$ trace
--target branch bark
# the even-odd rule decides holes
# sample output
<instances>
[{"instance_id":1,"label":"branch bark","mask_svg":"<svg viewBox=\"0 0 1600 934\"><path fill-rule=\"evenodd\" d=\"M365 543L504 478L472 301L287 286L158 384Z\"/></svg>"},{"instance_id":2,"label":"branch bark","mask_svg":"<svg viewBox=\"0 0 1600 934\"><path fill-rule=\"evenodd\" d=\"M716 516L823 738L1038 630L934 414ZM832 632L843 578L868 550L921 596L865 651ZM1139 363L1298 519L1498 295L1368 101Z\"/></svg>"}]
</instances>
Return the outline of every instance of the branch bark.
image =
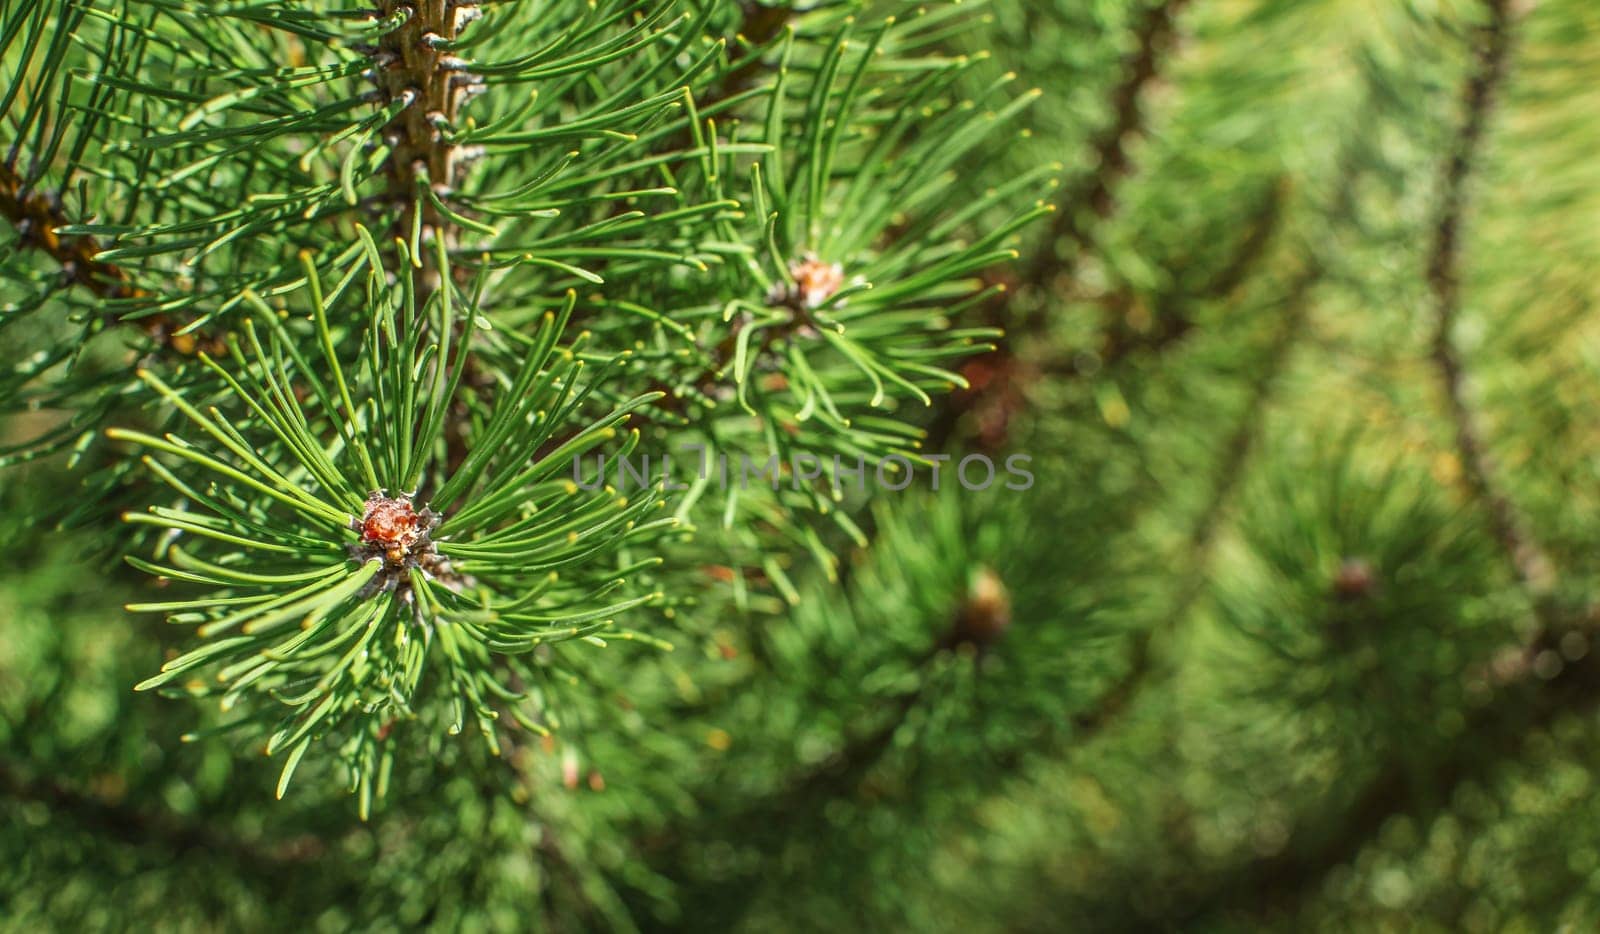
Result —
<instances>
[{"instance_id":1,"label":"branch bark","mask_svg":"<svg viewBox=\"0 0 1600 934\"><path fill-rule=\"evenodd\" d=\"M1128 143L1147 132L1146 117L1141 103L1145 90L1158 78L1161 56L1172 42L1178 15L1188 6L1191 0L1161 0L1148 8L1134 28L1135 49L1123 63L1122 76L1109 95L1110 122L1094 137L1090 146L1092 170L1067 187L1056 206L1050 229L1040 238L1040 245L1015 272L1003 274L1001 291L982 308L988 323L997 327L1019 322L1010 321L1014 296L1031 290L1048 293L1054 284L1070 276L1092 245L1092 225L1116 214L1115 189L1133 170ZM1022 373L1013 349L1005 346L969 361L963 372L978 389L956 394L943 406L929 429L928 450L940 450L959 425L961 416L994 398L1006 396ZM1057 249L1065 239L1071 250L1063 257Z\"/></svg>"},{"instance_id":2,"label":"branch bark","mask_svg":"<svg viewBox=\"0 0 1600 934\"><path fill-rule=\"evenodd\" d=\"M408 102L383 132L390 150L387 160L390 198L401 208L395 234L413 245L417 255L412 257L417 276L419 305L438 288L440 272L434 252L422 246L428 236L443 238L446 248L453 247L457 229L429 198L428 193L442 200L449 198L458 182L462 160L462 150L450 140L447 131L456 125L462 103L482 88L482 80L468 71L466 61L450 53L449 46L480 13L476 0L383 0L379 10L384 17L409 13L403 25L384 35L375 56L374 80L388 99Z\"/></svg>"},{"instance_id":3,"label":"branch bark","mask_svg":"<svg viewBox=\"0 0 1600 934\"><path fill-rule=\"evenodd\" d=\"M102 298L129 303L151 298L151 293L135 284L124 269L96 258L103 249L96 239L87 235L61 236L55 230L70 223L58 197L32 188L12 163L0 162L0 214L13 224L23 245L41 251L57 263L68 280ZM192 356L203 350L215 356L226 352L220 341L202 332L177 333L183 324L163 313L127 319L109 311L101 315L108 324L136 326L159 346L183 356Z\"/></svg>"},{"instance_id":4,"label":"branch bark","mask_svg":"<svg viewBox=\"0 0 1600 934\"><path fill-rule=\"evenodd\" d=\"M1112 120L1095 138L1091 146L1094 170L1066 190L1042 248L1034 253L1020 277L1026 285L1041 286L1071 275L1085 250L1091 246L1092 225L1086 213L1097 223L1115 214L1115 191L1133 168L1128 144L1146 133L1147 127L1142 101L1145 91L1159 76L1160 58L1173 40L1177 18L1191 0L1161 0L1148 8L1134 30L1135 48L1124 64L1122 78L1110 94ZM1057 255L1057 247L1064 238L1072 249L1066 256Z\"/></svg>"},{"instance_id":5,"label":"branch bark","mask_svg":"<svg viewBox=\"0 0 1600 934\"><path fill-rule=\"evenodd\" d=\"M1552 582L1552 563L1531 534L1527 520L1503 486L1485 444L1477 416L1468 401L1466 365L1452 338L1461 310L1460 264L1461 234L1467 208L1467 185L1478 162L1489 118L1506 75L1512 38L1511 0L1483 0L1490 20L1482 31L1476 54L1478 65L1463 89L1463 113L1452 154L1444 168L1426 278L1433 297L1435 325L1431 356L1442 383L1463 477L1469 493L1483 506L1516 574L1537 604L1542 604Z\"/></svg>"}]
</instances>

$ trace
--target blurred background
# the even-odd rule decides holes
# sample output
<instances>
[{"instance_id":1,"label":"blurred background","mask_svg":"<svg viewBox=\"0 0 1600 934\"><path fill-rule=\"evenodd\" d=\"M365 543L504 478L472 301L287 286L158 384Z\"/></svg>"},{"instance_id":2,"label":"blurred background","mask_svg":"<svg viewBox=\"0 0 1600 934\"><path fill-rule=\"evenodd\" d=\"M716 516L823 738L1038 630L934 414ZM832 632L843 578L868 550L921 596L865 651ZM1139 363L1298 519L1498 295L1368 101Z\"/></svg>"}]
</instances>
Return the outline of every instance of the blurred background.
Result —
<instances>
[{"instance_id":1,"label":"blurred background","mask_svg":"<svg viewBox=\"0 0 1600 934\"><path fill-rule=\"evenodd\" d=\"M771 621L708 612L691 628L690 651L597 674L596 729L568 743L523 746L507 768L468 743L433 750L364 825L335 781L304 781L281 803L271 793L278 772L225 742L180 744L194 709L131 691L173 637L120 609L147 592L100 534L55 526L83 481L52 461L0 474L0 920L7 930L167 929L730 930L1588 930L1600 925L1600 660L1595 654L1600 541L1600 5L1580 0L995 0L946 33L948 52L978 57L973 94L1008 72L1044 93L1022 119L1029 132L971 162L974 189L1059 163L1058 185L1018 194L1054 204L1013 267L991 273L1008 297L968 312L1009 330L1006 345L965 365L972 387L928 415L930 445L951 453L1029 454L1038 483L1028 494L909 493L871 517L872 544L849 555L839 584L797 573L799 608ZM743 31L781 29L792 8L749 3Z\"/></svg>"}]
</instances>

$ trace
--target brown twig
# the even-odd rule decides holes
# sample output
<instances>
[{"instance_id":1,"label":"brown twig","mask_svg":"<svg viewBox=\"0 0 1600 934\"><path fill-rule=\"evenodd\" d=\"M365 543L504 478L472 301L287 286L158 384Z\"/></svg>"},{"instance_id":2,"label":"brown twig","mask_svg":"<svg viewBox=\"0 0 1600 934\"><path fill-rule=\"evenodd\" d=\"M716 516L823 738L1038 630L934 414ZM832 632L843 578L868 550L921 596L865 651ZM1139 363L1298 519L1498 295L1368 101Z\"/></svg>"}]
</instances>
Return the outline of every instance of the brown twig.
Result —
<instances>
[{"instance_id":1,"label":"brown twig","mask_svg":"<svg viewBox=\"0 0 1600 934\"><path fill-rule=\"evenodd\" d=\"M1491 21L1483 28L1477 55L1478 65L1463 89L1463 114L1453 153L1442 171L1441 194L1426 275L1433 298L1435 322L1431 356L1442 381L1464 483L1473 497L1482 504L1518 578L1539 605L1551 584L1552 564L1530 533L1528 522L1499 481L1495 464L1487 451L1476 415L1467 401L1465 365L1451 338L1460 314L1460 241L1467 201L1466 188L1478 158L1494 100L1505 78L1512 39L1511 0L1484 0Z\"/></svg>"},{"instance_id":2,"label":"brown twig","mask_svg":"<svg viewBox=\"0 0 1600 934\"><path fill-rule=\"evenodd\" d=\"M383 17L409 13L403 25L383 35L376 53L372 77L387 100L407 103L383 130L390 151L386 161L390 197L401 208L395 234L407 240L419 225L424 237L442 237L447 248L454 245L456 227L425 194L425 189L441 200L450 198L459 180L464 154L445 132L456 125L461 105L483 87L481 78L468 72L465 61L448 52L448 46L480 13L477 3L457 0L382 0L378 10ZM413 262L420 263L417 275L419 304L438 287L439 272L433 251L423 248Z\"/></svg>"},{"instance_id":3,"label":"brown twig","mask_svg":"<svg viewBox=\"0 0 1600 934\"><path fill-rule=\"evenodd\" d=\"M1108 94L1112 119L1090 142L1092 169L1066 189L1056 205L1050 229L1040 239L1040 244L1014 273L1004 273L996 297L982 306L985 322L994 326L1010 326L1012 340L1029 321L1011 321L1014 296L1030 291L1048 295L1056 284L1070 276L1092 246L1091 227L1086 214L1101 223L1116 213L1115 190L1133 169L1128 145L1147 130L1141 102L1145 91L1158 77L1161 55L1173 40L1177 17L1191 0L1161 0L1148 8L1134 29L1134 50L1124 62L1121 78ZM954 394L929 427L927 448L940 450L955 430L964 414L998 399L1005 408L1021 406L1020 392L1013 383L1035 371L1017 360L1014 350L1009 345L971 359L963 375L977 388ZM1003 423L1009 420L1009 411L997 413L1001 430L989 433L1004 444ZM1063 240L1068 241L1070 251L1063 258L1058 249ZM1176 340L1186 329L1177 329L1169 339ZM1037 324L1043 316L1033 315L1031 321Z\"/></svg>"},{"instance_id":4,"label":"brown twig","mask_svg":"<svg viewBox=\"0 0 1600 934\"><path fill-rule=\"evenodd\" d=\"M151 293L135 284L124 269L98 258L102 245L92 235L59 235L56 230L70 223L58 198L48 193L32 189L12 164L0 162L0 214L13 224L23 245L40 251L58 263L66 279L104 299L126 303L153 298ZM102 316L108 323L137 326L159 346L183 356L192 356L203 349L216 355L224 351L220 341L202 332L177 333L182 325L164 312L127 320L109 311Z\"/></svg>"},{"instance_id":5,"label":"brown twig","mask_svg":"<svg viewBox=\"0 0 1600 934\"><path fill-rule=\"evenodd\" d=\"M422 308L443 283L437 253L427 242L436 237L448 251L456 245L460 230L428 196L447 202L460 180L466 153L448 137L446 130L455 126L464 103L483 88L482 78L467 71L466 62L450 53L448 48L481 13L476 0L381 0L379 16L405 15L404 24L385 34L372 52L375 66L369 74L386 101L404 101L406 105L382 131L390 150L386 160L389 198L399 210L392 234L409 243L417 233L412 267L402 273L412 277L417 305ZM447 474L464 462L468 453L466 418L448 418L445 427L445 468ZM488 383L472 356L465 360L465 386L476 391Z\"/></svg>"},{"instance_id":6,"label":"brown twig","mask_svg":"<svg viewBox=\"0 0 1600 934\"><path fill-rule=\"evenodd\" d=\"M59 201L43 192L29 189L23 179L11 165L0 163L0 213L13 223L22 241L55 259L69 278L102 298L117 299L134 299L146 297L148 293L133 284L122 268L96 259L102 249L92 236L59 236L55 229L68 224Z\"/></svg>"},{"instance_id":7,"label":"brown twig","mask_svg":"<svg viewBox=\"0 0 1600 934\"><path fill-rule=\"evenodd\" d=\"M766 5L747 0L743 4L743 20L737 34L753 48L758 49L774 39L787 25L795 12L792 4ZM751 87L756 76L764 66L759 56L753 56L728 74L705 102L707 106L734 96Z\"/></svg>"},{"instance_id":8,"label":"brown twig","mask_svg":"<svg viewBox=\"0 0 1600 934\"><path fill-rule=\"evenodd\" d=\"M1191 0L1161 0L1147 9L1134 30L1135 48L1124 63L1122 77L1110 94L1112 120L1095 138L1091 146L1093 171L1068 189L1058 205L1048 234L1023 268L1022 281L1037 288L1070 276L1085 250L1090 246L1092 230L1084 215L1089 213L1095 221L1103 221L1115 212L1115 190L1133 169L1128 145L1147 130L1141 101L1147 88L1159 77L1160 57L1173 40L1177 17ZM1065 257L1058 254L1057 247L1065 239L1072 250Z\"/></svg>"}]
</instances>

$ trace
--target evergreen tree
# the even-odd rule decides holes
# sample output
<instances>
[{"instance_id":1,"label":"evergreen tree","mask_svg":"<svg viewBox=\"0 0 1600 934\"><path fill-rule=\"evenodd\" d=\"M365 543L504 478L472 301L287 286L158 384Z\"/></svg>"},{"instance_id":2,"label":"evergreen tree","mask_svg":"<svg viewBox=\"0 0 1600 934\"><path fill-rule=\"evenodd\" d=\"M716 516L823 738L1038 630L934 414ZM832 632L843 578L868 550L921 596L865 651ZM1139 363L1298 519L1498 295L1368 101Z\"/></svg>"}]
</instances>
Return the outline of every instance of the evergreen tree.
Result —
<instances>
[{"instance_id":1,"label":"evergreen tree","mask_svg":"<svg viewBox=\"0 0 1600 934\"><path fill-rule=\"evenodd\" d=\"M1590 548L1600 519L1587 417L1599 178L1588 153L1600 66L1597 15L1584 0L1421 2L702 0L263 2L0 0L0 215L0 555L0 918L7 929L933 930L1311 927L1584 928L1600 917L1588 797L1596 773Z\"/></svg>"}]
</instances>

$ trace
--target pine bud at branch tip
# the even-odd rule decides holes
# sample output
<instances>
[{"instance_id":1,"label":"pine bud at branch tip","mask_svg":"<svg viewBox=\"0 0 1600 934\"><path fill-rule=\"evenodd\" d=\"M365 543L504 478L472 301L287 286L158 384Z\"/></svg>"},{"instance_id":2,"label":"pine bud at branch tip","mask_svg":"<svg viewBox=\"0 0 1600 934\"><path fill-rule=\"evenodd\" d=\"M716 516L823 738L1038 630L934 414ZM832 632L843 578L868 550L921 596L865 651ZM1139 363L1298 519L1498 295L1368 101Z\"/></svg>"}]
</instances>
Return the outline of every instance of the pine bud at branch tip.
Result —
<instances>
[{"instance_id":1,"label":"pine bud at branch tip","mask_svg":"<svg viewBox=\"0 0 1600 934\"><path fill-rule=\"evenodd\" d=\"M999 575L990 567L977 568L972 574L967 594L958 614L950 640L955 645L972 645L983 649L995 643L1005 634L1011 623L1011 601L1009 592Z\"/></svg>"},{"instance_id":2,"label":"pine bud at branch tip","mask_svg":"<svg viewBox=\"0 0 1600 934\"><path fill-rule=\"evenodd\" d=\"M1334 576L1333 587L1335 596L1342 601L1353 601L1371 597L1376 590L1379 582L1377 572L1369 562L1361 558L1345 558Z\"/></svg>"}]
</instances>

